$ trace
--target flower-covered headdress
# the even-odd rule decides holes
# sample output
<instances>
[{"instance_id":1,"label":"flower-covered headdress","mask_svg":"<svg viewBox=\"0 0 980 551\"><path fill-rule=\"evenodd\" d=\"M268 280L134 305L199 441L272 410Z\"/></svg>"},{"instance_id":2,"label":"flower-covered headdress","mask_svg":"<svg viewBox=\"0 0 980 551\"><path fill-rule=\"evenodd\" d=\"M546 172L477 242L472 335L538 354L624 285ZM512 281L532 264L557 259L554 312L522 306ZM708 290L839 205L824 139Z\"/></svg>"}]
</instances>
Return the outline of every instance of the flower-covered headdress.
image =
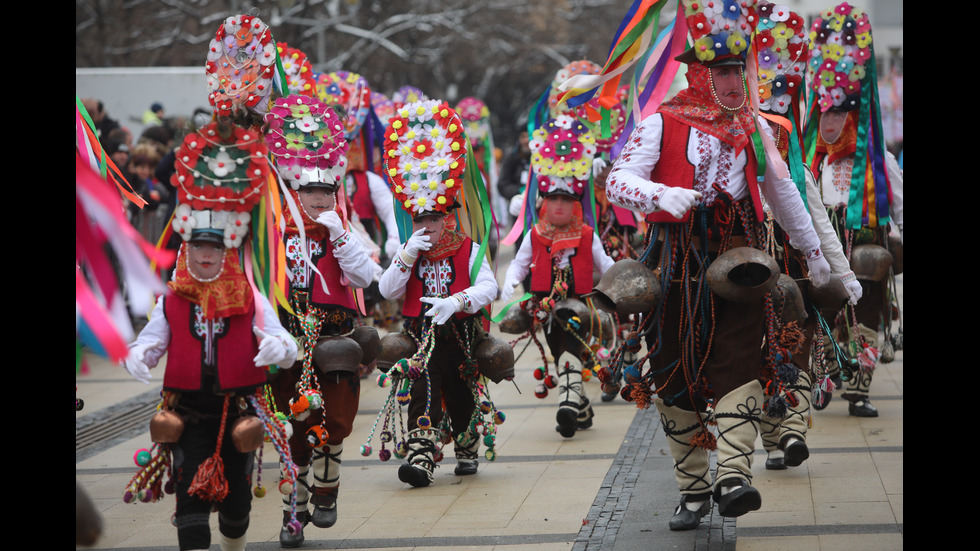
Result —
<instances>
[{"instance_id":1,"label":"flower-covered headdress","mask_svg":"<svg viewBox=\"0 0 980 551\"><path fill-rule=\"evenodd\" d=\"M764 0L757 5L759 23L754 41L757 50L758 70L759 104L760 110L785 115L798 103L809 56L808 44L805 21L803 17L791 11L784 5L774 4Z\"/></svg>"},{"instance_id":2,"label":"flower-covered headdress","mask_svg":"<svg viewBox=\"0 0 980 551\"><path fill-rule=\"evenodd\" d=\"M186 242L206 234L219 235L226 248L239 247L247 234L251 219L250 212L260 201L269 175L268 150L261 134L253 130L212 122L186 137L175 153L175 172L170 182L178 192L179 203L172 221L173 230Z\"/></svg>"},{"instance_id":3,"label":"flower-covered headdress","mask_svg":"<svg viewBox=\"0 0 980 551\"><path fill-rule=\"evenodd\" d=\"M396 109L400 109L407 104L414 103L427 100L428 99L422 90L414 86L406 85L401 87L393 94L391 99L394 104Z\"/></svg>"},{"instance_id":4,"label":"flower-covered headdress","mask_svg":"<svg viewBox=\"0 0 980 551\"><path fill-rule=\"evenodd\" d=\"M751 37L757 23L756 0L681 0L687 26L694 41L694 46L677 59L686 63L699 63L710 66L729 64L744 64Z\"/></svg>"},{"instance_id":5,"label":"flower-covered headdress","mask_svg":"<svg viewBox=\"0 0 980 551\"><path fill-rule=\"evenodd\" d=\"M386 126L396 110L394 103L389 97L382 93L375 91L371 93L371 104L375 114L378 118L381 124Z\"/></svg>"},{"instance_id":6,"label":"flower-covered headdress","mask_svg":"<svg viewBox=\"0 0 980 551\"><path fill-rule=\"evenodd\" d=\"M325 104L305 96L293 95L277 99L264 120L270 124L265 137L269 150L275 157L277 167L283 179L296 192L302 185L335 187L341 184L346 173L348 144L344 136L344 125L334 110Z\"/></svg>"},{"instance_id":7,"label":"flower-covered headdress","mask_svg":"<svg viewBox=\"0 0 980 551\"><path fill-rule=\"evenodd\" d=\"M853 155L846 224L849 229L886 225L890 219L889 206L893 198L885 162L887 151L884 144L874 51L870 24L867 13L844 2L821 13L811 26L809 67L811 79L810 111L807 118L804 139L808 165L817 173L824 161L830 162L836 157ZM842 135L834 144L825 144L819 131L821 115L831 109L848 111L848 120Z\"/></svg>"},{"instance_id":8,"label":"flower-covered headdress","mask_svg":"<svg viewBox=\"0 0 980 551\"><path fill-rule=\"evenodd\" d=\"M273 82L276 71L277 50L270 28L256 16L238 15L227 18L220 26L209 46L206 68L207 82L210 103L219 117L226 117L240 111L256 110L262 111L273 90Z\"/></svg>"},{"instance_id":9,"label":"flower-covered headdress","mask_svg":"<svg viewBox=\"0 0 980 551\"><path fill-rule=\"evenodd\" d=\"M812 90L815 92L821 113L833 108L849 111L860 109L863 82L865 82L873 56L871 28L868 16L865 12L844 2L831 9L825 10L813 23L810 34L810 58L809 68Z\"/></svg>"},{"instance_id":10,"label":"flower-covered headdress","mask_svg":"<svg viewBox=\"0 0 980 551\"><path fill-rule=\"evenodd\" d=\"M336 71L329 74L331 82L326 86L326 92L330 97L330 102L339 104L346 109L347 115L345 127L345 137L349 140L354 140L360 132L371 109L371 90L367 80L359 74L346 71Z\"/></svg>"},{"instance_id":11,"label":"flower-covered headdress","mask_svg":"<svg viewBox=\"0 0 980 551\"><path fill-rule=\"evenodd\" d=\"M245 313L253 301L253 291L242 269L238 248L244 243L252 222L251 211L263 198L269 173L267 149L259 131L213 121L186 137L175 153L176 171L171 180L178 193L179 203L174 213L171 227L185 242L201 240L219 242L225 246L221 272L213 280L201 281L188 269L185 245L179 254L173 280L168 285L177 294L200 305L205 319Z\"/></svg>"},{"instance_id":12,"label":"flower-covered headdress","mask_svg":"<svg viewBox=\"0 0 980 551\"><path fill-rule=\"evenodd\" d=\"M561 115L566 114L574 114L572 108L566 104L558 105L558 100L561 93L559 89L559 85L576 75L596 75L600 73L602 69L599 65L591 61L583 59L571 62L566 65L557 71L549 89L548 102L548 106L550 118L556 118Z\"/></svg>"},{"instance_id":13,"label":"flower-covered headdress","mask_svg":"<svg viewBox=\"0 0 980 551\"><path fill-rule=\"evenodd\" d=\"M533 133L530 143L532 169L536 175L538 193L543 196L558 194L565 194L581 200L589 185L593 161L597 151L594 137L583 123L569 115L563 115L551 120Z\"/></svg>"},{"instance_id":14,"label":"flower-covered headdress","mask_svg":"<svg viewBox=\"0 0 980 551\"><path fill-rule=\"evenodd\" d=\"M446 213L454 206L456 197L462 185L466 166L465 158L467 145L462 122L456 112L444 102L426 100L405 105L394 114L386 128L383 149L384 167L395 198L405 211L414 217L431 213Z\"/></svg>"},{"instance_id":15,"label":"flower-covered headdress","mask_svg":"<svg viewBox=\"0 0 980 551\"><path fill-rule=\"evenodd\" d=\"M490 131L489 115L490 117L489 109L483 101L475 97L467 97L460 100L455 109L465 126L466 133L470 140L471 144L475 147L483 145Z\"/></svg>"},{"instance_id":16,"label":"flower-covered headdress","mask_svg":"<svg viewBox=\"0 0 980 551\"><path fill-rule=\"evenodd\" d=\"M298 49L289 47L286 42L278 42L277 47L285 74L287 86L290 94L302 95L309 97L316 97L317 93L316 86L316 80L312 66L306 54Z\"/></svg>"}]
</instances>

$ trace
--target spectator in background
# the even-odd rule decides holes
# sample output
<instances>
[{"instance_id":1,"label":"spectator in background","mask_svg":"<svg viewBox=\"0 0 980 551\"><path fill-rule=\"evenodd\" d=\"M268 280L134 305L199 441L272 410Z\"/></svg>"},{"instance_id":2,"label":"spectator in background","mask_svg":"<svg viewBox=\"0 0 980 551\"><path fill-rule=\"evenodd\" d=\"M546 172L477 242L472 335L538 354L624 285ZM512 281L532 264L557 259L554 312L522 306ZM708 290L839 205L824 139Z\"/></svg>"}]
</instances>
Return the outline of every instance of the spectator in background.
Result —
<instances>
[{"instance_id":1,"label":"spectator in background","mask_svg":"<svg viewBox=\"0 0 980 551\"><path fill-rule=\"evenodd\" d=\"M100 138L108 136L110 132L120 126L116 120L110 118L105 109L103 102L94 98L84 98L82 103L92 120L97 134Z\"/></svg>"},{"instance_id":2,"label":"spectator in background","mask_svg":"<svg viewBox=\"0 0 980 551\"><path fill-rule=\"evenodd\" d=\"M163 124L164 108L160 102L154 102L147 111L144 112L142 116L142 123L147 126L158 126Z\"/></svg>"}]
</instances>

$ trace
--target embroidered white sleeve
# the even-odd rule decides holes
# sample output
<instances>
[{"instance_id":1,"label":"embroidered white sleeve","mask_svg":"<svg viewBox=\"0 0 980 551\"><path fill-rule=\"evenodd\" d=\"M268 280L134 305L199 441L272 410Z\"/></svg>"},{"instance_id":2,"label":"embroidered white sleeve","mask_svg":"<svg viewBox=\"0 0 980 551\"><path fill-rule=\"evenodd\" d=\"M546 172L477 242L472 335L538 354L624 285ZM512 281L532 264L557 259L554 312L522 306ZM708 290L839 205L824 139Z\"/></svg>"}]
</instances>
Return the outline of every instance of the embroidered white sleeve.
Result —
<instances>
[{"instance_id":1,"label":"embroidered white sleeve","mask_svg":"<svg viewBox=\"0 0 980 551\"><path fill-rule=\"evenodd\" d=\"M813 225L818 235L823 253L831 267L833 274L843 274L850 271L849 263L844 255L839 238L828 217L826 209L822 203L813 175L808 168L804 167L806 176L807 206L812 218Z\"/></svg>"},{"instance_id":2,"label":"embroidered white sleeve","mask_svg":"<svg viewBox=\"0 0 980 551\"><path fill-rule=\"evenodd\" d=\"M157 300L148 322L134 341L129 346L131 349L134 345L155 342L160 344L147 350L144 357L144 363L151 368L156 367L160 359L166 352L171 338L171 333L168 321L165 315L163 305L163 296L161 295Z\"/></svg>"},{"instance_id":3,"label":"embroidered white sleeve","mask_svg":"<svg viewBox=\"0 0 980 551\"><path fill-rule=\"evenodd\" d=\"M464 300L464 311L472 315L491 303L497 297L498 286L490 265L485 255L478 255L479 248L475 242L472 247L468 266L471 271L475 263L479 261L481 265L475 282L462 292L468 300Z\"/></svg>"},{"instance_id":4,"label":"embroidered white sleeve","mask_svg":"<svg viewBox=\"0 0 980 551\"><path fill-rule=\"evenodd\" d=\"M650 175L659 160L661 139L663 131L662 115L656 114L641 122L634 130L620 155L614 164L607 179L606 192L610 201L625 208L647 214L659 210L659 198L665 187L663 184L653 182L649 180Z\"/></svg>"},{"instance_id":5,"label":"embroidered white sleeve","mask_svg":"<svg viewBox=\"0 0 980 551\"><path fill-rule=\"evenodd\" d=\"M521 281L526 277L530 270L533 257L532 240L530 231L525 236L518 251L509 266L506 272L504 281Z\"/></svg>"}]
</instances>

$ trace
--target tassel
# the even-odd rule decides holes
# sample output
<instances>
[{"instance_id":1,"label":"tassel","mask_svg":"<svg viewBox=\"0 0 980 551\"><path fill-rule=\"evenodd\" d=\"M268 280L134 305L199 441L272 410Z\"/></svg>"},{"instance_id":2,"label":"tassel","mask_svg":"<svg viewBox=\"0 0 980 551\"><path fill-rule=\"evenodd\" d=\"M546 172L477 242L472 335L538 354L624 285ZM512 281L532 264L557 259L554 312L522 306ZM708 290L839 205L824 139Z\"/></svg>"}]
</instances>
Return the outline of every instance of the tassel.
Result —
<instances>
[{"instance_id":1,"label":"tassel","mask_svg":"<svg viewBox=\"0 0 980 551\"><path fill-rule=\"evenodd\" d=\"M777 395L770 398L764 409L767 415L775 419L781 419L785 418L788 409L785 401L782 397Z\"/></svg>"},{"instance_id":2,"label":"tassel","mask_svg":"<svg viewBox=\"0 0 980 551\"><path fill-rule=\"evenodd\" d=\"M804 333L795 321L788 324L783 327L779 338L780 345L791 352L796 353L801 350L804 339Z\"/></svg>"},{"instance_id":3,"label":"tassel","mask_svg":"<svg viewBox=\"0 0 980 551\"><path fill-rule=\"evenodd\" d=\"M631 389L630 394L633 400L636 404L638 408L645 409L650 408L652 392L649 387L641 382L636 382L628 384L630 385L627 387Z\"/></svg>"},{"instance_id":4,"label":"tassel","mask_svg":"<svg viewBox=\"0 0 980 551\"><path fill-rule=\"evenodd\" d=\"M880 356L880 350L867 344L858 355L858 361L862 373L868 374L874 371L875 365Z\"/></svg>"},{"instance_id":5,"label":"tassel","mask_svg":"<svg viewBox=\"0 0 980 551\"><path fill-rule=\"evenodd\" d=\"M717 442L715 437L709 430L702 429L692 436L689 441L689 445L696 448L701 448L710 451L715 451L717 448Z\"/></svg>"},{"instance_id":6,"label":"tassel","mask_svg":"<svg viewBox=\"0 0 980 551\"><path fill-rule=\"evenodd\" d=\"M227 421L228 407L231 395L226 393L223 407L222 418L219 429L215 454L200 465L188 490L188 494L199 498L205 501L220 502L228 495L229 491L227 481L224 475L223 461L220 455Z\"/></svg>"},{"instance_id":7,"label":"tassel","mask_svg":"<svg viewBox=\"0 0 980 551\"><path fill-rule=\"evenodd\" d=\"M792 364L788 363L782 363L777 366L777 377L784 385L795 385L799 378L800 370Z\"/></svg>"}]
</instances>

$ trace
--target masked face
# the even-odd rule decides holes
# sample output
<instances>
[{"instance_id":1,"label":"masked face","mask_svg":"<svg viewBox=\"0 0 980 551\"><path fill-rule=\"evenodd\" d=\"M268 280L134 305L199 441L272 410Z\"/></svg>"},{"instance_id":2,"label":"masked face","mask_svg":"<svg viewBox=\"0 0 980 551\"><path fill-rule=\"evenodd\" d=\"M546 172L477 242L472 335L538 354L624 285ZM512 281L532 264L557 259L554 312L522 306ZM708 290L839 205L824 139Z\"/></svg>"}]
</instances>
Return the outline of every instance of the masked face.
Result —
<instances>
[{"instance_id":1,"label":"masked face","mask_svg":"<svg viewBox=\"0 0 980 551\"><path fill-rule=\"evenodd\" d=\"M302 207L311 218L317 219L320 214L333 210L336 205L336 198L335 193L332 189L319 187L302 187L298 193L299 200Z\"/></svg>"},{"instance_id":2,"label":"masked face","mask_svg":"<svg viewBox=\"0 0 980 551\"><path fill-rule=\"evenodd\" d=\"M201 280L209 280L218 276L221 271L225 248L223 245L207 241L192 241L188 243L187 252L188 255L187 262L188 269L192 275Z\"/></svg>"},{"instance_id":3,"label":"masked face","mask_svg":"<svg viewBox=\"0 0 980 551\"><path fill-rule=\"evenodd\" d=\"M440 240L444 231L446 215L440 214L428 214L413 219L413 233L421 229L425 229L425 235L430 236L430 243L435 244Z\"/></svg>"},{"instance_id":4,"label":"masked face","mask_svg":"<svg viewBox=\"0 0 980 551\"><path fill-rule=\"evenodd\" d=\"M848 114L844 111L829 111L822 114L820 118L819 129L821 136L826 143L833 144L838 140L843 130L846 123Z\"/></svg>"},{"instance_id":5,"label":"masked face","mask_svg":"<svg viewBox=\"0 0 980 551\"><path fill-rule=\"evenodd\" d=\"M710 68L710 73L716 100L722 107L731 110L735 110L741 108L745 100L745 89L743 79L742 70L740 66L722 66Z\"/></svg>"},{"instance_id":6,"label":"masked face","mask_svg":"<svg viewBox=\"0 0 980 551\"><path fill-rule=\"evenodd\" d=\"M555 226L566 226L571 222L574 215L574 206L576 202L574 199L563 195L556 195L546 198L546 210L545 215L547 222Z\"/></svg>"}]
</instances>

